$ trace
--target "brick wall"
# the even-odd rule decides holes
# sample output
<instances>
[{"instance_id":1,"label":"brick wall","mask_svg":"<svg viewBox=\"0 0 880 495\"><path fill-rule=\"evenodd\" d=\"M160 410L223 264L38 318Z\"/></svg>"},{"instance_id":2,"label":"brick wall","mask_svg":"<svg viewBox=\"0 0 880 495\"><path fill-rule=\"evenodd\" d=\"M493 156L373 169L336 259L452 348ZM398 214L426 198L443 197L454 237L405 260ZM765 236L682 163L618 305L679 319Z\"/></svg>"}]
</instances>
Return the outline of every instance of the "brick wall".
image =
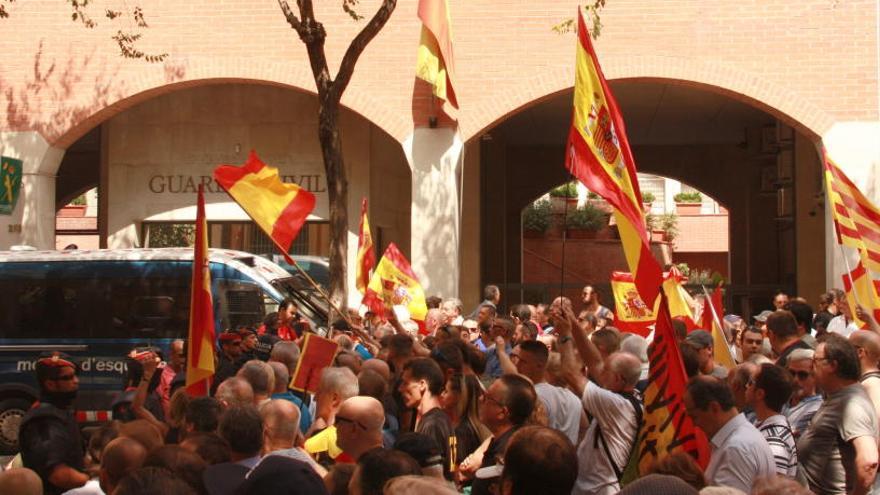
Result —
<instances>
[{"instance_id":1,"label":"brick wall","mask_svg":"<svg viewBox=\"0 0 880 495\"><path fill-rule=\"evenodd\" d=\"M728 214L708 215L678 216L678 223L679 235L675 239L673 244L676 253L695 252L719 252L728 253L729 247Z\"/></svg>"}]
</instances>

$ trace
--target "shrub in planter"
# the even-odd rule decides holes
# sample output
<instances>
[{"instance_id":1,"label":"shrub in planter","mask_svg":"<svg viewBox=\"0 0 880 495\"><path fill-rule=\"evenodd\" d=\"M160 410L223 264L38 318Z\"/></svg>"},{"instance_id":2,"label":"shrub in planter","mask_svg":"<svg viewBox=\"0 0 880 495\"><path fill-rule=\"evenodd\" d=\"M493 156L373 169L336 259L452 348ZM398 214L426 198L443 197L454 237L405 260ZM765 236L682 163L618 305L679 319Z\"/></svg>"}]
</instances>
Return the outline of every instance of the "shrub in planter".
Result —
<instances>
[{"instance_id":1,"label":"shrub in planter","mask_svg":"<svg viewBox=\"0 0 880 495\"><path fill-rule=\"evenodd\" d=\"M550 202L545 200L539 200L527 206L523 212L522 225L524 231L545 232L549 227L551 222L552 214Z\"/></svg>"},{"instance_id":2,"label":"shrub in planter","mask_svg":"<svg viewBox=\"0 0 880 495\"><path fill-rule=\"evenodd\" d=\"M660 216L659 221L659 227L664 233L665 240L671 242L676 238L679 232L677 228L677 215L669 213Z\"/></svg>"},{"instance_id":3,"label":"shrub in planter","mask_svg":"<svg viewBox=\"0 0 880 495\"><path fill-rule=\"evenodd\" d=\"M676 203L702 203L702 196L700 192L683 192L676 194L673 198Z\"/></svg>"},{"instance_id":4,"label":"shrub in planter","mask_svg":"<svg viewBox=\"0 0 880 495\"><path fill-rule=\"evenodd\" d=\"M654 194L650 192L643 192L642 195L642 202L645 204L650 204L654 202L656 198Z\"/></svg>"},{"instance_id":5,"label":"shrub in planter","mask_svg":"<svg viewBox=\"0 0 880 495\"><path fill-rule=\"evenodd\" d=\"M565 219L565 225L567 229L584 230L596 232L600 230L606 226L608 222L608 216L606 212L588 203L583 207L577 209L569 213Z\"/></svg>"},{"instance_id":6,"label":"shrub in planter","mask_svg":"<svg viewBox=\"0 0 880 495\"><path fill-rule=\"evenodd\" d=\"M568 183L561 185L553 189L549 193L551 197L560 198L578 198L577 187L576 182L573 181Z\"/></svg>"}]
</instances>

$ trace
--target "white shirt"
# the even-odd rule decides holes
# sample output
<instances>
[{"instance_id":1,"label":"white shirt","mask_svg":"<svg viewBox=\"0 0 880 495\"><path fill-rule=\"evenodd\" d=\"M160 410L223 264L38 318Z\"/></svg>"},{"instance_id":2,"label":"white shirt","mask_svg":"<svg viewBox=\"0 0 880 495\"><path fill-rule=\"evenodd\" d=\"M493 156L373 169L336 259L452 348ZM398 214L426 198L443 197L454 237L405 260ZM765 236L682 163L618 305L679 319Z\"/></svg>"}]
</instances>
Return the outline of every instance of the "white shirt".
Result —
<instances>
[{"instance_id":1,"label":"white shirt","mask_svg":"<svg viewBox=\"0 0 880 495\"><path fill-rule=\"evenodd\" d=\"M98 479L90 479L86 484L81 487L72 489L65 492L63 495L105 495L101 488Z\"/></svg>"},{"instance_id":2,"label":"white shirt","mask_svg":"<svg viewBox=\"0 0 880 495\"><path fill-rule=\"evenodd\" d=\"M859 328L852 320L847 324L843 315L841 314L831 319L826 328L828 332L838 333L847 339L855 331L859 330Z\"/></svg>"},{"instance_id":3,"label":"white shirt","mask_svg":"<svg viewBox=\"0 0 880 495\"><path fill-rule=\"evenodd\" d=\"M738 414L722 427L711 439L712 452L709 464L705 472L706 478L709 485L725 486L738 489L746 493L750 493L754 480L764 476L774 476L776 472L775 462L769 446L760 432L747 420L743 414Z\"/></svg>"},{"instance_id":4,"label":"white shirt","mask_svg":"<svg viewBox=\"0 0 880 495\"><path fill-rule=\"evenodd\" d=\"M570 439L573 445L577 445L581 413L582 415L581 402L576 395L566 389L543 382L534 386L537 395L544 405L547 412L549 427L560 431Z\"/></svg>"},{"instance_id":5,"label":"white shirt","mask_svg":"<svg viewBox=\"0 0 880 495\"><path fill-rule=\"evenodd\" d=\"M585 436L578 447L578 476L571 495L613 495L618 493L620 489L618 480L601 443L596 444L597 425L601 426L602 436L607 443L608 449L619 469L624 470L628 462L637 428L635 411L629 400L621 395L604 389L588 380L582 399L584 409L593 418Z\"/></svg>"}]
</instances>

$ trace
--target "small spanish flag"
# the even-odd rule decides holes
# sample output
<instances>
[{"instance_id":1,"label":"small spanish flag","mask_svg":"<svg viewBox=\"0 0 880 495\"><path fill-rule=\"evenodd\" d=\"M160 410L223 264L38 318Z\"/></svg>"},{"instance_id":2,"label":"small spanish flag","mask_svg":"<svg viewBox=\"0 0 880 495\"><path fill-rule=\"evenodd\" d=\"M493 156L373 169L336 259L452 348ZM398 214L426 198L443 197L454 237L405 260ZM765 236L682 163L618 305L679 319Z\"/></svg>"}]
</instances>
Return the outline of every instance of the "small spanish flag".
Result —
<instances>
[{"instance_id":1,"label":"small spanish flag","mask_svg":"<svg viewBox=\"0 0 880 495\"><path fill-rule=\"evenodd\" d=\"M186 389L192 396L207 396L215 372L214 363L214 322L208 249L208 242L203 185L199 184L198 189L194 253L192 271L190 313L187 347Z\"/></svg>"},{"instance_id":2,"label":"small spanish flag","mask_svg":"<svg viewBox=\"0 0 880 495\"><path fill-rule=\"evenodd\" d=\"M363 197L361 211L361 217L358 242L358 247L356 263L356 286L358 291L362 294L364 294L369 283L371 271L375 266L376 262L375 253L367 213L367 199Z\"/></svg>"},{"instance_id":3,"label":"small spanish flag","mask_svg":"<svg viewBox=\"0 0 880 495\"><path fill-rule=\"evenodd\" d=\"M287 257L293 242L315 205L314 195L295 184L283 183L280 179L277 168L269 167L261 161L252 150L244 166L220 165L214 170L213 177L273 241L283 254Z\"/></svg>"},{"instance_id":4,"label":"small spanish flag","mask_svg":"<svg viewBox=\"0 0 880 495\"><path fill-rule=\"evenodd\" d=\"M378 314L384 314L388 311L392 311L394 306L405 306L409 312L411 319L418 324L420 333L426 333L425 320L427 309L425 295L423 289L405 256L400 251L392 241L388 246L373 275L370 280L362 303Z\"/></svg>"},{"instance_id":5,"label":"small spanish flag","mask_svg":"<svg viewBox=\"0 0 880 495\"><path fill-rule=\"evenodd\" d=\"M423 24L420 41L416 71L417 77L424 80L432 85L434 95L450 103L453 107L458 108L458 103L453 84L455 77L449 10L447 0L419 0L418 15Z\"/></svg>"}]
</instances>

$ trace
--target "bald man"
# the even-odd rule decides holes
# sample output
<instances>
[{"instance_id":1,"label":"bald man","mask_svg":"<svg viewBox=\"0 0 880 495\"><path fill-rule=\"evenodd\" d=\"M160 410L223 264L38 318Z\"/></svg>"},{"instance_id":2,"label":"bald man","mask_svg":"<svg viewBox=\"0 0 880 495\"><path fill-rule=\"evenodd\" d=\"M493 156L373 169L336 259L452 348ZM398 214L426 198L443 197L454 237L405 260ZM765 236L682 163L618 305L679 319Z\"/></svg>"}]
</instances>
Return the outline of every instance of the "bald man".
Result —
<instances>
[{"instance_id":1,"label":"bald man","mask_svg":"<svg viewBox=\"0 0 880 495\"><path fill-rule=\"evenodd\" d=\"M383 360L373 358L375 359L369 359L363 362L361 366L361 370L370 370L375 372L379 374L384 379L389 382L391 378L391 373L390 368L387 362Z\"/></svg>"},{"instance_id":2,"label":"bald man","mask_svg":"<svg viewBox=\"0 0 880 495\"><path fill-rule=\"evenodd\" d=\"M383 405L373 397L355 396L344 401L336 415L337 443L340 448L357 461L365 453L373 449L383 447L383 439L382 430L385 420Z\"/></svg>"},{"instance_id":3,"label":"bald man","mask_svg":"<svg viewBox=\"0 0 880 495\"><path fill-rule=\"evenodd\" d=\"M284 399L273 399L263 405L260 409L260 414L263 420L264 427L263 432L263 456L274 455L289 457L308 464L322 477L326 474L326 470L314 461L305 450L297 447L298 440L301 433L299 429L300 411L296 404Z\"/></svg>"},{"instance_id":4,"label":"bald man","mask_svg":"<svg viewBox=\"0 0 880 495\"><path fill-rule=\"evenodd\" d=\"M0 473L0 493L5 494L28 495L43 495L43 487L41 479L33 470L25 468L15 468L4 472Z\"/></svg>"},{"instance_id":5,"label":"bald man","mask_svg":"<svg viewBox=\"0 0 880 495\"><path fill-rule=\"evenodd\" d=\"M241 377L233 376L220 383L215 394L215 398L226 408L228 408L236 405L240 406L253 405L254 401L254 392L249 382Z\"/></svg>"},{"instance_id":6,"label":"bald man","mask_svg":"<svg viewBox=\"0 0 880 495\"><path fill-rule=\"evenodd\" d=\"M119 437L108 443L102 454L101 470L99 474L100 486L104 493L108 494L113 492L121 479L130 472L142 466L147 454L146 448L139 442L127 437Z\"/></svg>"},{"instance_id":7,"label":"bald man","mask_svg":"<svg viewBox=\"0 0 880 495\"><path fill-rule=\"evenodd\" d=\"M860 382L867 392L879 417L880 417L880 368L878 368L878 361L880 361L880 336L872 331L859 330L852 333L849 338L851 344L856 348L859 358L861 373Z\"/></svg>"}]
</instances>

